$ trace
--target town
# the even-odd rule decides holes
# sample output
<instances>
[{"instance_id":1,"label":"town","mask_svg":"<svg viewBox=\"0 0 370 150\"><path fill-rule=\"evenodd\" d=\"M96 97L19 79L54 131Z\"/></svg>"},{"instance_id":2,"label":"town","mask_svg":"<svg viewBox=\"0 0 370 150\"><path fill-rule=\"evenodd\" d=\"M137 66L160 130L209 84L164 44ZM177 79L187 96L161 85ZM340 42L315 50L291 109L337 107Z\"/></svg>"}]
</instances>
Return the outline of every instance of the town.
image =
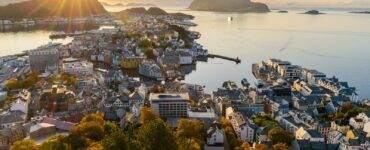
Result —
<instances>
[{"instance_id":1,"label":"town","mask_svg":"<svg viewBox=\"0 0 370 150\"><path fill-rule=\"evenodd\" d=\"M22 149L23 145L43 149L53 149L57 146L62 149L88 149L94 147L105 149L267 149L281 150L286 149L340 150L349 149L363 150L370 149L370 101L359 98L355 88L335 77L328 77L325 73L295 65L290 62L272 58L250 66L258 82L252 85L248 79L241 79L240 84L236 81L224 81L216 91L207 93L203 84L181 82L195 68L198 61L206 61L210 55L206 49L196 41L201 34L188 28L195 25L189 21L193 18L186 16L142 14L133 16L121 24L72 35L74 40L67 44L51 43L18 55L4 56L0 58L1 71L0 76L1 87L0 98L0 149ZM112 22L111 18L104 17L99 22ZM223 57L240 64L240 59ZM10 21L0 21L4 24L10 24Z\"/></svg>"}]
</instances>

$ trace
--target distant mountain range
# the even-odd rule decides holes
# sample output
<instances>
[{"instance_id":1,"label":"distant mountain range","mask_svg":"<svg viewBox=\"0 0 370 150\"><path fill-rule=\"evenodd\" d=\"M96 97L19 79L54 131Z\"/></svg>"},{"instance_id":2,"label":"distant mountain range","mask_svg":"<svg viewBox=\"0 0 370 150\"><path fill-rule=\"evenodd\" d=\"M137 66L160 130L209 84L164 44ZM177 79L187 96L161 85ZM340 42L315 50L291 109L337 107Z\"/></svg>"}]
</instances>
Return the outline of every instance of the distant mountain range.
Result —
<instances>
[{"instance_id":1,"label":"distant mountain range","mask_svg":"<svg viewBox=\"0 0 370 150\"><path fill-rule=\"evenodd\" d=\"M189 8L189 9L199 11L207 11L226 12L268 12L269 10L268 6L266 4L257 2L252 2L249 0L194 0L191 4Z\"/></svg>"},{"instance_id":2,"label":"distant mountain range","mask_svg":"<svg viewBox=\"0 0 370 150\"><path fill-rule=\"evenodd\" d=\"M72 18L85 17L98 14L107 13L107 12L98 0L30 0L28 1L21 1L23 2L9 4L5 6L0 6L0 18L22 19L25 18L51 18L55 17Z\"/></svg>"},{"instance_id":3,"label":"distant mountain range","mask_svg":"<svg viewBox=\"0 0 370 150\"><path fill-rule=\"evenodd\" d=\"M171 15L176 18L185 18L192 19L195 17L193 16L182 13L169 13L165 11L164 10L157 7L151 7L148 9L147 10L143 7L138 7L134 8L131 8L118 12L111 13L114 14L112 15L119 19L125 19L134 15L142 15L144 14L157 16L155 15Z\"/></svg>"}]
</instances>

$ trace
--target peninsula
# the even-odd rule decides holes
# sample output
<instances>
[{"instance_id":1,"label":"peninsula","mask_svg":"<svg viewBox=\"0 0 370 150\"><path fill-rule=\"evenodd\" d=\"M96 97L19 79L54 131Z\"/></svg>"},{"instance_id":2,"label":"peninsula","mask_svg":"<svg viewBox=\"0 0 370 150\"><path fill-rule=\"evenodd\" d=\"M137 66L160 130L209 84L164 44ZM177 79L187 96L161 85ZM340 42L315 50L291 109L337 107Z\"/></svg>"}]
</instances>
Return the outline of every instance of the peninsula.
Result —
<instances>
[{"instance_id":1,"label":"peninsula","mask_svg":"<svg viewBox=\"0 0 370 150\"><path fill-rule=\"evenodd\" d=\"M206 11L225 12L268 12L270 11L267 5L263 3L257 2L252 2L249 0L194 0L191 4L189 8L190 10L201 11Z\"/></svg>"}]
</instances>

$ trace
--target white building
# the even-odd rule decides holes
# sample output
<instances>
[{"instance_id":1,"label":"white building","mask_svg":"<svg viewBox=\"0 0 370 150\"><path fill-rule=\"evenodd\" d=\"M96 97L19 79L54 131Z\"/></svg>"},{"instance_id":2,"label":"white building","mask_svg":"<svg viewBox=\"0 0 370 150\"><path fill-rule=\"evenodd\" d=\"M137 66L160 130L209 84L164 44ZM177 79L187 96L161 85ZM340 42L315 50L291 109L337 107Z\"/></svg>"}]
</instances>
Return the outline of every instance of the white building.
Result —
<instances>
[{"instance_id":1,"label":"white building","mask_svg":"<svg viewBox=\"0 0 370 150\"><path fill-rule=\"evenodd\" d=\"M250 119L244 116L239 112L235 112L235 113L228 114L228 118L226 119L229 119L238 138L244 141L253 142L255 133L255 126Z\"/></svg>"},{"instance_id":2,"label":"white building","mask_svg":"<svg viewBox=\"0 0 370 150\"><path fill-rule=\"evenodd\" d=\"M85 61L79 61L76 59L70 58L66 58L68 59L63 60L63 64L62 67L64 72L68 74L81 75L91 75L93 72L93 64L91 62Z\"/></svg>"},{"instance_id":3,"label":"white building","mask_svg":"<svg viewBox=\"0 0 370 150\"><path fill-rule=\"evenodd\" d=\"M207 131L207 145L222 145L224 141L225 137L225 135L224 131L217 126L217 124L214 124L214 125L210 127Z\"/></svg>"},{"instance_id":4,"label":"white building","mask_svg":"<svg viewBox=\"0 0 370 150\"><path fill-rule=\"evenodd\" d=\"M155 113L159 114L162 117L187 117L187 113L189 100L189 94L187 93L150 93L149 98L150 104L151 102L151 107Z\"/></svg>"}]
</instances>

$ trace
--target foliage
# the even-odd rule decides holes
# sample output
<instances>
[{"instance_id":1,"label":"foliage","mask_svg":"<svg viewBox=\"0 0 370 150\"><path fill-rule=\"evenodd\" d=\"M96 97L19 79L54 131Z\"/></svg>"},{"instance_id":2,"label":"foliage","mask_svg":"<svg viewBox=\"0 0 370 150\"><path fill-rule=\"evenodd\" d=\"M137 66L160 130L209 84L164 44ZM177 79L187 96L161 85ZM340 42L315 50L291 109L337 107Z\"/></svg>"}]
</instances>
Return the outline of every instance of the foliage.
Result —
<instances>
[{"instance_id":1,"label":"foliage","mask_svg":"<svg viewBox=\"0 0 370 150\"><path fill-rule=\"evenodd\" d=\"M141 149L148 150L162 150L169 149L167 150L178 149L177 144L175 140L176 139L171 128L164 121L160 119L155 119L143 125L139 130L137 134L137 139L140 143Z\"/></svg>"},{"instance_id":2,"label":"foliage","mask_svg":"<svg viewBox=\"0 0 370 150\"><path fill-rule=\"evenodd\" d=\"M140 116L140 122L143 124L145 124L156 119L157 118L158 118L153 112L151 109L152 108L144 107L141 109Z\"/></svg>"},{"instance_id":3,"label":"foliage","mask_svg":"<svg viewBox=\"0 0 370 150\"><path fill-rule=\"evenodd\" d=\"M284 143L278 143L274 145L273 146L273 150L287 150L289 147Z\"/></svg>"},{"instance_id":4,"label":"foliage","mask_svg":"<svg viewBox=\"0 0 370 150\"><path fill-rule=\"evenodd\" d=\"M155 43L147 39L143 39L145 40L141 40L138 44L139 47L142 48L147 48L152 47L156 44Z\"/></svg>"},{"instance_id":5,"label":"foliage","mask_svg":"<svg viewBox=\"0 0 370 150\"><path fill-rule=\"evenodd\" d=\"M267 150L268 149L266 145L262 144L257 144L255 147L256 150Z\"/></svg>"},{"instance_id":6,"label":"foliage","mask_svg":"<svg viewBox=\"0 0 370 150\"><path fill-rule=\"evenodd\" d=\"M250 148L250 144L248 142L244 142L241 147L243 150L249 150Z\"/></svg>"},{"instance_id":7,"label":"foliage","mask_svg":"<svg viewBox=\"0 0 370 150\"><path fill-rule=\"evenodd\" d=\"M20 80L15 78L12 78L6 81L5 86L6 88L10 90L23 89L29 88L35 84L39 81L38 73L36 72L32 72L28 74L24 80Z\"/></svg>"},{"instance_id":8,"label":"foliage","mask_svg":"<svg viewBox=\"0 0 370 150\"><path fill-rule=\"evenodd\" d=\"M38 149L38 147L34 141L30 140L20 140L22 141L17 141L12 145L10 149L13 150L33 150Z\"/></svg>"},{"instance_id":9,"label":"foliage","mask_svg":"<svg viewBox=\"0 0 370 150\"><path fill-rule=\"evenodd\" d=\"M41 144L40 149L41 150L67 150L68 148L68 144L64 142L65 137L61 135L60 136L56 136L51 138L45 142Z\"/></svg>"},{"instance_id":10,"label":"foliage","mask_svg":"<svg viewBox=\"0 0 370 150\"><path fill-rule=\"evenodd\" d=\"M200 147L199 143L194 140L185 138L178 137L176 141L178 145L178 149L181 150L201 150L201 145Z\"/></svg>"},{"instance_id":11,"label":"foliage","mask_svg":"<svg viewBox=\"0 0 370 150\"><path fill-rule=\"evenodd\" d=\"M263 116L257 116L253 118L253 121L256 125L266 127L269 129L276 127L278 124L275 120L270 117L266 115L261 115Z\"/></svg>"},{"instance_id":12,"label":"foliage","mask_svg":"<svg viewBox=\"0 0 370 150\"><path fill-rule=\"evenodd\" d=\"M242 146L242 142L239 140L238 140L237 136L236 136L231 124L230 121L223 117L222 119L221 117L221 122L220 122L222 126L223 130L224 129L228 144L229 144L229 148L232 149L233 149L240 146L241 144Z\"/></svg>"},{"instance_id":13,"label":"foliage","mask_svg":"<svg viewBox=\"0 0 370 150\"><path fill-rule=\"evenodd\" d=\"M204 147L204 141L205 137L204 130L204 124L201 122L197 120L181 119L179 122L176 134L177 138L188 140L195 143L200 147Z\"/></svg>"},{"instance_id":14,"label":"foliage","mask_svg":"<svg viewBox=\"0 0 370 150\"><path fill-rule=\"evenodd\" d=\"M103 149L112 150L127 150L128 148L128 140L126 136L122 131L117 131L119 132L114 132L108 136L105 137L102 141L102 146L105 148Z\"/></svg>"},{"instance_id":15,"label":"foliage","mask_svg":"<svg viewBox=\"0 0 370 150\"><path fill-rule=\"evenodd\" d=\"M293 140L293 136L288 132L281 128L277 127L272 129L268 132L268 138L272 140L273 144L281 143L285 143L286 145L290 145Z\"/></svg>"}]
</instances>

